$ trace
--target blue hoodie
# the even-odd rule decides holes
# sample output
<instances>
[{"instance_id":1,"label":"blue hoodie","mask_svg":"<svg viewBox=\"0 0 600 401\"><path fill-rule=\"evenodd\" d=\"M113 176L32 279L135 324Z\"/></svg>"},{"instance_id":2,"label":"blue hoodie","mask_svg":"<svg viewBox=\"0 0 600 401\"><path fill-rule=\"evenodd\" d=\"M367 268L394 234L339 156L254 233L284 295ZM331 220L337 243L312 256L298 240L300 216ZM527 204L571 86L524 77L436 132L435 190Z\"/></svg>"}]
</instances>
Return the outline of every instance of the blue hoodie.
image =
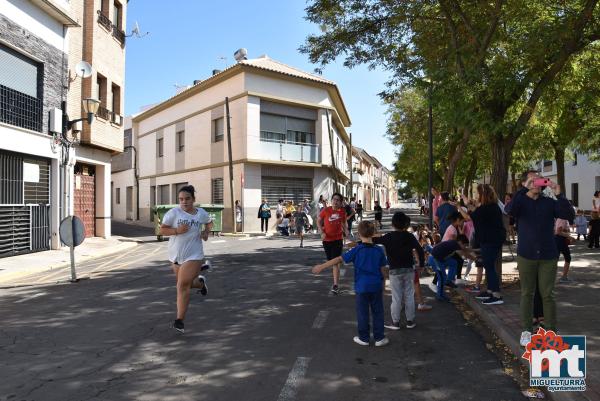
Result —
<instances>
[{"instance_id":1,"label":"blue hoodie","mask_svg":"<svg viewBox=\"0 0 600 401\"><path fill-rule=\"evenodd\" d=\"M528 189L523 186L515 195L512 201L506 207L506 212L514 217L517 223L518 237L517 255L532 260L547 260L558 259L559 254L554 237L554 230L555 218L560 218L572 222L575 214L572 206L563 194L558 195L556 200L540 195L536 200L527 196Z\"/></svg>"}]
</instances>

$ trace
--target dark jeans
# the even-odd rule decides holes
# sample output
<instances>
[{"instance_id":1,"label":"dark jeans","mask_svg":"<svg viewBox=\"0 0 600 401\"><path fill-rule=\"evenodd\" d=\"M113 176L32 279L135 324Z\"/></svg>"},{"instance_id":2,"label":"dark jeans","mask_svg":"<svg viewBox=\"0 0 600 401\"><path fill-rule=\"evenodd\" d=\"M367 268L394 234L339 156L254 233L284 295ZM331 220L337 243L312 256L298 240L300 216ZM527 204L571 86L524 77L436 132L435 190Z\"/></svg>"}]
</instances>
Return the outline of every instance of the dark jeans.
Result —
<instances>
[{"instance_id":1,"label":"dark jeans","mask_svg":"<svg viewBox=\"0 0 600 401\"><path fill-rule=\"evenodd\" d=\"M356 293L356 306L358 330L358 336L362 341L369 342L370 338L370 312L372 316L373 332L374 341L378 341L384 338L384 318L383 295L383 291L373 292Z\"/></svg>"},{"instance_id":2,"label":"dark jeans","mask_svg":"<svg viewBox=\"0 0 600 401\"><path fill-rule=\"evenodd\" d=\"M262 231L267 232L268 230L268 224L269 218L261 218L261 233Z\"/></svg>"},{"instance_id":3,"label":"dark jeans","mask_svg":"<svg viewBox=\"0 0 600 401\"><path fill-rule=\"evenodd\" d=\"M589 242L588 247L591 248L592 248L593 245L596 248L600 247L600 233L597 233L593 232L589 234Z\"/></svg>"},{"instance_id":4,"label":"dark jeans","mask_svg":"<svg viewBox=\"0 0 600 401\"><path fill-rule=\"evenodd\" d=\"M496 261L501 250L503 244L495 244L490 243L486 244L481 244L481 254L484 266L486 276L487 286L488 291L496 292L500 292L499 281L495 268L496 266Z\"/></svg>"}]
</instances>

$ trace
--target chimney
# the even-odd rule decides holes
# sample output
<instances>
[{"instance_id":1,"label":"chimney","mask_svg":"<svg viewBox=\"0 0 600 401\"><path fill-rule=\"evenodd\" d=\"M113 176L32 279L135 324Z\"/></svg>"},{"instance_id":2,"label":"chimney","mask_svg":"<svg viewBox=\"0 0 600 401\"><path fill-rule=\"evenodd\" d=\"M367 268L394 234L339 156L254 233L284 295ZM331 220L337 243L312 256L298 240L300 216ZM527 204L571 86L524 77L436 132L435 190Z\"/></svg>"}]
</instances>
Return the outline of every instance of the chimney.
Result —
<instances>
[{"instance_id":1,"label":"chimney","mask_svg":"<svg viewBox=\"0 0 600 401\"><path fill-rule=\"evenodd\" d=\"M222 70L218 69L214 69L213 68L212 73L213 76L222 72Z\"/></svg>"},{"instance_id":2,"label":"chimney","mask_svg":"<svg viewBox=\"0 0 600 401\"><path fill-rule=\"evenodd\" d=\"M193 83L194 86L202 82L201 80L194 80Z\"/></svg>"}]
</instances>

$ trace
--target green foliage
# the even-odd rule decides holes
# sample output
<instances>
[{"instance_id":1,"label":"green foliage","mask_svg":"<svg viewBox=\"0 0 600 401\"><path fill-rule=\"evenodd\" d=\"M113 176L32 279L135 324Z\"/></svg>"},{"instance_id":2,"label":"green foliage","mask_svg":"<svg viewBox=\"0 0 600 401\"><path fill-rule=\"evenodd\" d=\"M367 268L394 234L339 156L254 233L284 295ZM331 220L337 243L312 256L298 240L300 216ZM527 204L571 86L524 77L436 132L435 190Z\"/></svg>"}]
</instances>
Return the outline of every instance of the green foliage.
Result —
<instances>
[{"instance_id":1,"label":"green foliage","mask_svg":"<svg viewBox=\"0 0 600 401\"><path fill-rule=\"evenodd\" d=\"M402 1L380 0L313 0L307 8L307 19L321 26L322 34L309 36L300 50L308 54L311 62L327 64L342 56L348 68L361 64L383 67L390 72L390 79L382 96L393 105L393 112L403 116L404 103L397 104L406 91L425 91L426 85L422 78L426 76L434 82L436 135L447 135L436 143L436 161L448 157L466 127L475 134L468 140L485 144L484 149L464 151L490 155L484 162L489 161L495 177L497 189L506 185L506 169L510 166L519 167L526 163L527 155L535 155L537 142L519 140L523 134L537 138L548 129L543 127L526 130L542 96L551 89L570 60L589 50L600 37L600 7L597 0L547 0L474 2L465 0L420 0ZM422 125L422 118L408 124L406 119L392 120L388 135L403 146L399 154L397 174L404 175L417 167L405 165L419 156L408 154L414 151L423 156ZM585 123L588 135L578 141L577 146L597 154L598 134L598 121ZM598 60L593 58L579 68L600 70ZM412 132L420 143L414 144L404 140L407 132ZM541 114L535 117L541 121L549 119ZM415 175L415 182L422 182L421 175ZM443 168L437 167L438 174L443 174ZM445 153L439 146L449 146Z\"/></svg>"}]
</instances>

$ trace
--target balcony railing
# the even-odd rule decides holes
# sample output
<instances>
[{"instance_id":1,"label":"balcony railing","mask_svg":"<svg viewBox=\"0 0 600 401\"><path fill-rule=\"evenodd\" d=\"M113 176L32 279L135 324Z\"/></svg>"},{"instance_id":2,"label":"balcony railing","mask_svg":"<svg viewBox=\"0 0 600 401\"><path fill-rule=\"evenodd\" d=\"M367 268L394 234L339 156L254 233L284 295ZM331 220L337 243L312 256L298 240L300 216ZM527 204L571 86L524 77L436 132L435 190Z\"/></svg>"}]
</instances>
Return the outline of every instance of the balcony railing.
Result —
<instances>
[{"instance_id":1,"label":"balcony railing","mask_svg":"<svg viewBox=\"0 0 600 401\"><path fill-rule=\"evenodd\" d=\"M98 16L97 20L99 24L112 33L113 36L120 42L122 46L125 44L125 33L118 27L112 23L108 16L104 14L101 10L97 11Z\"/></svg>"},{"instance_id":2,"label":"balcony railing","mask_svg":"<svg viewBox=\"0 0 600 401\"><path fill-rule=\"evenodd\" d=\"M111 111L109 110L105 107L101 105L98 108L96 115L96 117L100 118L104 120L110 120Z\"/></svg>"},{"instance_id":3,"label":"balcony railing","mask_svg":"<svg viewBox=\"0 0 600 401\"><path fill-rule=\"evenodd\" d=\"M108 109L104 106L100 105L96 114L96 117L110 122L117 125L122 126L123 122L123 120L122 116Z\"/></svg>"},{"instance_id":4,"label":"balcony railing","mask_svg":"<svg viewBox=\"0 0 600 401\"><path fill-rule=\"evenodd\" d=\"M104 14L101 10L98 10L97 12L98 16L98 20L97 20L100 25L104 27L108 30L110 31L112 28L112 24L108 16Z\"/></svg>"},{"instance_id":5,"label":"balcony railing","mask_svg":"<svg viewBox=\"0 0 600 401\"><path fill-rule=\"evenodd\" d=\"M112 35L122 44L120 45L124 45L125 41L125 33L120 29L117 26L113 25L112 28Z\"/></svg>"},{"instance_id":6,"label":"balcony railing","mask_svg":"<svg viewBox=\"0 0 600 401\"><path fill-rule=\"evenodd\" d=\"M42 132L42 114L43 106L41 100L2 85L0 85L0 122L39 132Z\"/></svg>"},{"instance_id":7,"label":"balcony railing","mask_svg":"<svg viewBox=\"0 0 600 401\"><path fill-rule=\"evenodd\" d=\"M283 142L261 139L260 144L260 153L259 158L267 160L294 161L302 162L317 163L319 162L319 145L313 144L294 142Z\"/></svg>"}]
</instances>

